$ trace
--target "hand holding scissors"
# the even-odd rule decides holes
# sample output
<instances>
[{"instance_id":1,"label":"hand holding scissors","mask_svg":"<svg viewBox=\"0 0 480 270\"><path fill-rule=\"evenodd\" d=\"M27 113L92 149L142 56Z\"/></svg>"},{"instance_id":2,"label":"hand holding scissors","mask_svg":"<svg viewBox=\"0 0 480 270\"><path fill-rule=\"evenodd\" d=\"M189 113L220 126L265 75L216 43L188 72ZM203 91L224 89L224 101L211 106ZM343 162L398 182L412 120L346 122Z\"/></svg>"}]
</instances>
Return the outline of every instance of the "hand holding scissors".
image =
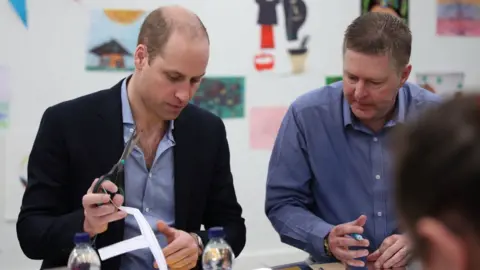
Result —
<instances>
[{"instance_id":1,"label":"hand holding scissors","mask_svg":"<svg viewBox=\"0 0 480 270\"><path fill-rule=\"evenodd\" d=\"M108 173L95 180L92 185L84 196L82 202L84 209L85 220L84 223L84 231L90 234L91 237L97 234L102 233L108 229L108 223L125 218L127 214L117 208L122 205L124 201L123 180L123 173L125 161L131 152L138 139L137 133L134 131L132 135L128 141L120 159L111 169Z\"/></svg>"}]
</instances>

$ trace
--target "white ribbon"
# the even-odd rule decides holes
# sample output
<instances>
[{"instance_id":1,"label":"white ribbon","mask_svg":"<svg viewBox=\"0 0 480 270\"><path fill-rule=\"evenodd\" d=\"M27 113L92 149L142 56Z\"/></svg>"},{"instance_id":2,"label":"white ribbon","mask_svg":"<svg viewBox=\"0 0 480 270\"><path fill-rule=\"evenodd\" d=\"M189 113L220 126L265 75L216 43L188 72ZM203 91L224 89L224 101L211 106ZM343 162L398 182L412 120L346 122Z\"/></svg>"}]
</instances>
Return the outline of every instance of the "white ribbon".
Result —
<instances>
[{"instance_id":1,"label":"white ribbon","mask_svg":"<svg viewBox=\"0 0 480 270\"><path fill-rule=\"evenodd\" d=\"M118 208L128 214L133 215L141 231L141 235L119 242L103 248L99 249L98 252L102 261L106 260L113 257L139 249L146 248L148 247L153 255L156 262L160 270L168 270L168 269L164 255L155 235L152 230L149 224L143 215L138 209L130 207L120 207Z\"/></svg>"}]
</instances>

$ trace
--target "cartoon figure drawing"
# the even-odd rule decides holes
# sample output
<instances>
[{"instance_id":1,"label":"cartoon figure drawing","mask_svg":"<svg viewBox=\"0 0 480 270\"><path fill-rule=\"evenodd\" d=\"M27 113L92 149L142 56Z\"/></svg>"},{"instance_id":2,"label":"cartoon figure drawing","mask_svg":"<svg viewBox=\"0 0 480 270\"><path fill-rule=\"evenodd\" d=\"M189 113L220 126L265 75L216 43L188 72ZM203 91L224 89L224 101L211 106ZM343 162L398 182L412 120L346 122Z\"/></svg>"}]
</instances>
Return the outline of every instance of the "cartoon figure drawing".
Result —
<instances>
[{"instance_id":1,"label":"cartoon figure drawing","mask_svg":"<svg viewBox=\"0 0 480 270\"><path fill-rule=\"evenodd\" d=\"M275 63L275 57L273 53L267 50L275 48L275 42L274 27L278 23L276 7L279 4L280 0L255 0L259 8L257 23L260 27L261 31L261 37L260 47L262 50L262 52L256 55L254 60L255 64L255 68L259 71L268 70L273 70Z\"/></svg>"},{"instance_id":2,"label":"cartoon figure drawing","mask_svg":"<svg viewBox=\"0 0 480 270\"><path fill-rule=\"evenodd\" d=\"M307 14L307 6L303 0L282 0L282 4L284 13L285 29L286 39L288 42L288 46L287 50L290 60L292 73L296 74L304 72L305 68L305 64L308 52L307 45L309 39L308 35L299 38L299 32L306 20ZM261 29L261 37L260 46L261 52L256 55L254 59L254 63L256 70L260 71L273 70L275 67L275 53L274 49L277 49L275 45L275 36L274 27L278 24L277 7L280 3L280 0L255 0L259 8L257 23Z\"/></svg>"}]
</instances>

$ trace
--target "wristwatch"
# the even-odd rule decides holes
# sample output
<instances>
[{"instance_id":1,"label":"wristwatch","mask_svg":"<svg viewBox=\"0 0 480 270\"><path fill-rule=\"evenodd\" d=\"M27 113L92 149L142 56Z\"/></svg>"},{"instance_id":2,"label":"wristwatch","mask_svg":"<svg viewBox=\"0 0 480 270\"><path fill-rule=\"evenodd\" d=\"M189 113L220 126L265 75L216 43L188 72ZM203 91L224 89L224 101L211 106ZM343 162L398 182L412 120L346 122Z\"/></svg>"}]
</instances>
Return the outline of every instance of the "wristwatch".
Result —
<instances>
[{"instance_id":1,"label":"wristwatch","mask_svg":"<svg viewBox=\"0 0 480 270\"><path fill-rule=\"evenodd\" d=\"M194 233L190 233L190 235L194 238L197 243L199 256L201 256L203 252L204 247L203 242L201 238L198 234Z\"/></svg>"},{"instance_id":2,"label":"wristwatch","mask_svg":"<svg viewBox=\"0 0 480 270\"><path fill-rule=\"evenodd\" d=\"M323 242L325 254L330 257L333 257L333 255L330 250L329 245L329 232L324 238Z\"/></svg>"}]
</instances>

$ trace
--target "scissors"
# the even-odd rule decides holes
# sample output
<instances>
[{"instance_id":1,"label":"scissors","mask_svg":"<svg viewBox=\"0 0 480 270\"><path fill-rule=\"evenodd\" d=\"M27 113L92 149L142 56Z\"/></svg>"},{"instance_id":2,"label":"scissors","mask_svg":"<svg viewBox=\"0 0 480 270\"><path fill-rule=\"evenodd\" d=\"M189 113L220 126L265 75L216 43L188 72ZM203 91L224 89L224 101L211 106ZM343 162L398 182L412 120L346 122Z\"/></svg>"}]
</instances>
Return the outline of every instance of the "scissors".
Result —
<instances>
[{"instance_id":1,"label":"scissors","mask_svg":"<svg viewBox=\"0 0 480 270\"><path fill-rule=\"evenodd\" d=\"M123 173L125 161L133 150L134 146L137 144L139 137L135 128L132 134L127 142L122 154L118 162L112 167L108 173L101 176L96 183L93 189L93 192L98 193L105 193L110 195L110 201L117 209L118 207L113 202L113 198L118 194L124 196L123 183ZM102 183L109 180L112 181L118 188L117 192L111 192L102 187ZM99 203L98 206L102 206L102 203Z\"/></svg>"}]
</instances>

